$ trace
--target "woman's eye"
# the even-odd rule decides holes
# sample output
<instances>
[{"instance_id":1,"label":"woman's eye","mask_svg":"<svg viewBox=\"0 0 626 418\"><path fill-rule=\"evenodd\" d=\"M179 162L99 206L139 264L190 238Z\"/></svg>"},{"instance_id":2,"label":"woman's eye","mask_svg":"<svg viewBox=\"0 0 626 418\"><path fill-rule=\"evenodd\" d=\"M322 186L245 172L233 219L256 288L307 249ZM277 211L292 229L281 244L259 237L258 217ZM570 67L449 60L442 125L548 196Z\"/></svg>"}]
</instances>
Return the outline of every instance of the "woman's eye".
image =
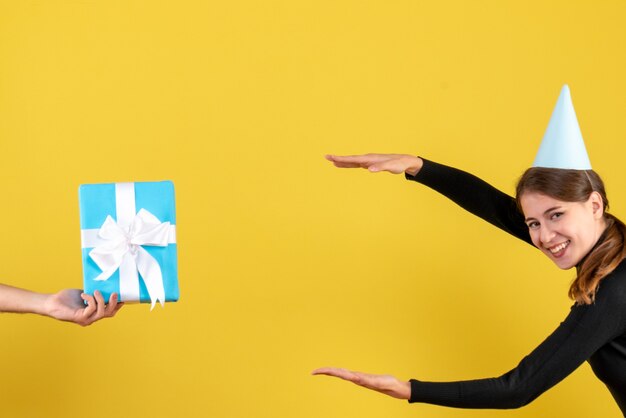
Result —
<instances>
[{"instance_id":1,"label":"woman's eye","mask_svg":"<svg viewBox=\"0 0 626 418\"><path fill-rule=\"evenodd\" d=\"M538 227L539 225L539 223L534 221L527 224L527 225L529 229L534 229Z\"/></svg>"},{"instance_id":2,"label":"woman's eye","mask_svg":"<svg viewBox=\"0 0 626 418\"><path fill-rule=\"evenodd\" d=\"M556 219L560 218L563 214L562 212L556 212L551 215L551 219Z\"/></svg>"}]
</instances>

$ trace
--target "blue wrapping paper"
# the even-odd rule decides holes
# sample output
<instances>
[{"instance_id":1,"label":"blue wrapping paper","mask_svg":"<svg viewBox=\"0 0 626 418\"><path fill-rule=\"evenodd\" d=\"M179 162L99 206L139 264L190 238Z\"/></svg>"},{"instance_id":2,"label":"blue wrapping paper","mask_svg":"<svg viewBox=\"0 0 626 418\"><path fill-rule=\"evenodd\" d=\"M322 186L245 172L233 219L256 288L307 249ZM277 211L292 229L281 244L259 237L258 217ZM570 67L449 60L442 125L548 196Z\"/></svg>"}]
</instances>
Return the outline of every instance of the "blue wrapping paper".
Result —
<instances>
[{"instance_id":1,"label":"blue wrapping paper","mask_svg":"<svg viewBox=\"0 0 626 418\"><path fill-rule=\"evenodd\" d=\"M101 228L109 216L117 223L118 217L116 206L116 186L114 182L108 184L93 184L81 185L79 189L80 217L81 232L83 245L82 252L83 275L84 289L85 293L93 295L95 290L99 290L107 302L112 292L120 293L120 300L126 302L154 303L154 298L151 298L142 274L138 273L139 287L139 300L126 298L120 292L120 272L118 268L108 279L100 281L94 280L103 272L89 255L95 246L84 238ZM169 222L175 235L176 215L175 210L174 187L172 181L162 181L158 182L134 182L134 205L138 213L142 208L153 215L162 223ZM179 300L179 293L177 263L177 245L174 237L174 242L170 242L165 246L142 245L141 247L156 260L161 270L165 301L171 302Z\"/></svg>"}]
</instances>

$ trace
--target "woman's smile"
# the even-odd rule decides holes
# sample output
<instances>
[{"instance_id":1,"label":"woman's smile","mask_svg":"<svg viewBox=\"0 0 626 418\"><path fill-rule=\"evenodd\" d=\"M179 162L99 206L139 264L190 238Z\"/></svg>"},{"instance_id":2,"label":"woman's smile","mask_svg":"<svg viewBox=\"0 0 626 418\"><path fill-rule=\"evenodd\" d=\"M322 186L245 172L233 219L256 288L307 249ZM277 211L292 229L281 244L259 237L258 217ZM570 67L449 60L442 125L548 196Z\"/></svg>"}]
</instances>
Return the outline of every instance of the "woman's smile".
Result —
<instances>
[{"instance_id":1,"label":"woman's smile","mask_svg":"<svg viewBox=\"0 0 626 418\"><path fill-rule=\"evenodd\" d=\"M565 251L571 242L572 241L568 240L566 241L561 243L557 245L550 247L546 248L551 254L553 257L558 258L564 255Z\"/></svg>"}]
</instances>

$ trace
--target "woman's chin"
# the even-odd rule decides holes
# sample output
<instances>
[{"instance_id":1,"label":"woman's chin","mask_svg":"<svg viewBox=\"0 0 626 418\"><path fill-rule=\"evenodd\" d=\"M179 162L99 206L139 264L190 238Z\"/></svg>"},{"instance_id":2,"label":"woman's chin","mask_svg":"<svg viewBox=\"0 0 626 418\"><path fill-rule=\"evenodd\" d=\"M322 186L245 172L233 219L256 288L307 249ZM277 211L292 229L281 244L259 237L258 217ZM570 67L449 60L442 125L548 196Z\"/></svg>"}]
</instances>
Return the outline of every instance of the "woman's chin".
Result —
<instances>
[{"instance_id":1,"label":"woman's chin","mask_svg":"<svg viewBox=\"0 0 626 418\"><path fill-rule=\"evenodd\" d=\"M574 267L576 265L574 264L566 264L554 263L562 270L568 270Z\"/></svg>"},{"instance_id":2,"label":"woman's chin","mask_svg":"<svg viewBox=\"0 0 626 418\"><path fill-rule=\"evenodd\" d=\"M552 261L556 264L556 266L563 270L568 270L576 266L579 260L574 261L569 258L558 258L550 257Z\"/></svg>"}]
</instances>

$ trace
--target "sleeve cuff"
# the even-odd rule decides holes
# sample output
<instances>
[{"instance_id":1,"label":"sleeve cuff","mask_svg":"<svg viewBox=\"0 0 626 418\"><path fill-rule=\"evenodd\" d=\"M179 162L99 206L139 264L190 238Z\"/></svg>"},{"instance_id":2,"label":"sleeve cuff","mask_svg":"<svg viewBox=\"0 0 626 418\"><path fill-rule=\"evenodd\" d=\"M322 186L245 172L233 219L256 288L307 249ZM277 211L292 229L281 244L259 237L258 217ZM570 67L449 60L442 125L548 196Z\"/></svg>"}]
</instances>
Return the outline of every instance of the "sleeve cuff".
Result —
<instances>
[{"instance_id":1,"label":"sleeve cuff","mask_svg":"<svg viewBox=\"0 0 626 418\"><path fill-rule=\"evenodd\" d=\"M416 175L412 175L406 172L405 173L405 179L412 181L420 182L421 183L423 178L428 176L432 168L432 162L420 156L417 157L422 160L423 164L421 168Z\"/></svg>"}]
</instances>

